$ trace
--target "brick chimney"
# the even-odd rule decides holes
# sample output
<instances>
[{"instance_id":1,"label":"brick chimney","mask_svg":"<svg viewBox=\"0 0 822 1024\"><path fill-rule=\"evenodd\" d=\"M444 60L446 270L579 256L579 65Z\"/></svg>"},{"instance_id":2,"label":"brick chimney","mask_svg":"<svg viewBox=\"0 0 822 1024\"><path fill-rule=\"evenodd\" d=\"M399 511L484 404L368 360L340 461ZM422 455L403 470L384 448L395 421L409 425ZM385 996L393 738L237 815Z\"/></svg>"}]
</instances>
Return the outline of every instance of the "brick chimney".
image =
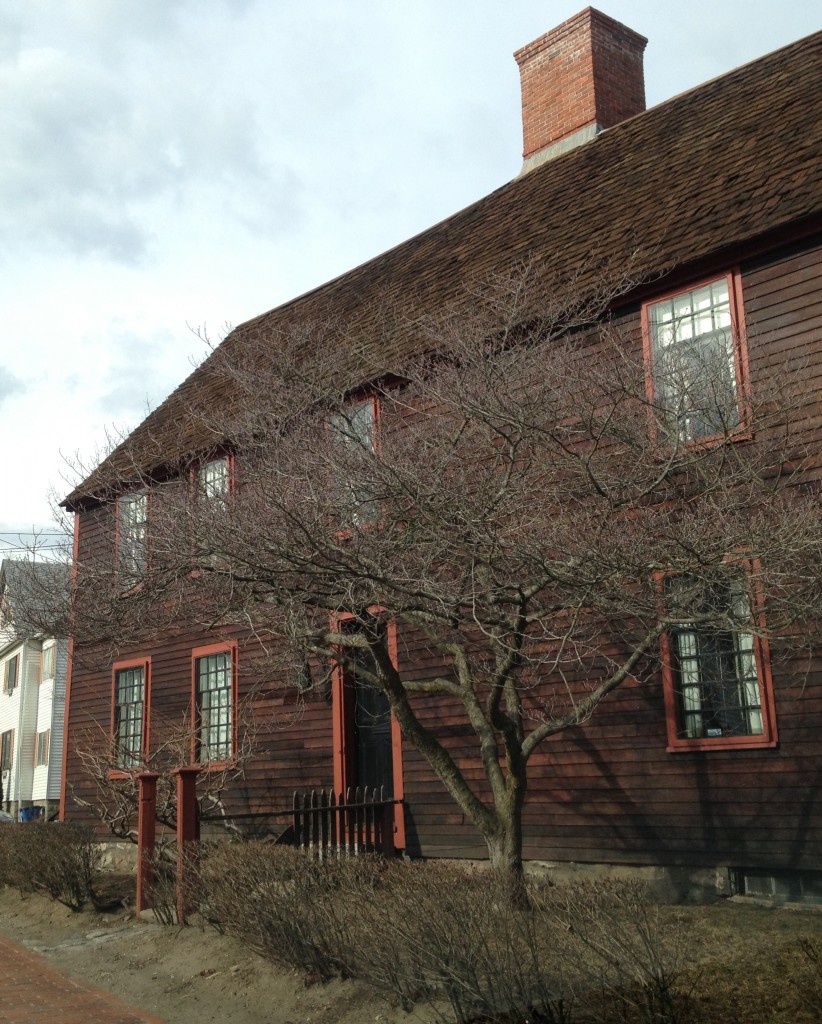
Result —
<instances>
[{"instance_id":1,"label":"brick chimney","mask_svg":"<svg viewBox=\"0 0 822 1024\"><path fill-rule=\"evenodd\" d=\"M601 131L645 110L643 55L647 39L595 9L589 7L515 53L521 78L524 150L523 173L592 138Z\"/></svg>"}]
</instances>

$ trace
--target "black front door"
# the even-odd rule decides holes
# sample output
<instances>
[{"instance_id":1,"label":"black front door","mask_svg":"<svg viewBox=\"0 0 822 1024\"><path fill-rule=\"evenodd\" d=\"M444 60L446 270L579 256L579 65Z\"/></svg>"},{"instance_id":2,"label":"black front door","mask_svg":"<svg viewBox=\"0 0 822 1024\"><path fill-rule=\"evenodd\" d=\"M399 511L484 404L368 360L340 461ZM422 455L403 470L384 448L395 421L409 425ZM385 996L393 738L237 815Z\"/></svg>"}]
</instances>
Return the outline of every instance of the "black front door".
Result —
<instances>
[{"instance_id":1,"label":"black front door","mask_svg":"<svg viewBox=\"0 0 822 1024\"><path fill-rule=\"evenodd\" d=\"M393 769L391 716L388 698L384 693L358 680L353 683L355 704L354 709L354 724L356 744L356 785L378 790L382 788L384 797L388 799L393 798Z\"/></svg>"}]
</instances>

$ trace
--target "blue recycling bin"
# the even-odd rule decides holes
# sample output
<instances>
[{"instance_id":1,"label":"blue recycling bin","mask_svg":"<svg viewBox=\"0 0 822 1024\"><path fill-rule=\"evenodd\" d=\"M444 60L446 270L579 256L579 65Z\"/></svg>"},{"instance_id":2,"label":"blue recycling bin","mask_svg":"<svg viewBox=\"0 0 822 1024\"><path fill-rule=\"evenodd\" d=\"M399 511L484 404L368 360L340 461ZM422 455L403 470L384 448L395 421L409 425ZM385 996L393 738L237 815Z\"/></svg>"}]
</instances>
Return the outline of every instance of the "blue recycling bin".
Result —
<instances>
[{"instance_id":1,"label":"blue recycling bin","mask_svg":"<svg viewBox=\"0 0 822 1024\"><path fill-rule=\"evenodd\" d=\"M43 808L38 806L35 806L27 808L21 808L19 812L19 819L21 823L28 823L37 820L41 815Z\"/></svg>"}]
</instances>

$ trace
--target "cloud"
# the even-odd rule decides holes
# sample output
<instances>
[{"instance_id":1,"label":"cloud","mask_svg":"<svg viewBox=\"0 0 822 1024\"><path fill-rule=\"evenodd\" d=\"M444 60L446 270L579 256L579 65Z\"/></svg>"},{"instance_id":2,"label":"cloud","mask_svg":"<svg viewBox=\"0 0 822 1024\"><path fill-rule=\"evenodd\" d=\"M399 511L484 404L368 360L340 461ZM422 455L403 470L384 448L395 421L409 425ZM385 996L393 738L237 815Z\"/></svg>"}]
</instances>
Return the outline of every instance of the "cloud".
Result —
<instances>
[{"instance_id":1,"label":"cloud","mask_svg":"<svg viewBox=\"0 0 822 1024\"><path fill-rule=\"evenodd\" d=\"M27 389L25 384L10 371L0 364L0 409L5 404L6 400L16 395L25 393Z\"/></svg>"},{"instance_id":2,"label":"cloud","mask_svg":"<svg viewBox=\"0 0 822 1024\"><path fill-rule=\"evenodd\" d=\"M69 5L61 24L53 28L43 19L21 36L18 24L0 22L0 95L4 96L0 111L0 260L26 252L102 257L129 266L151 259L179 213L219 194L221 207L212 211L248 231L271 224L289 228L300 222L300 183L287 158L267 154L259 126L259 98L246 90L236 76L202 65L195 40L183 35L181 24L207 34L216 32L214 20L198 19L188 0L113 5L107 0L85 0ZM245 11L246 1L220 6L227 25Z\"/></svg>"}]
</instances>

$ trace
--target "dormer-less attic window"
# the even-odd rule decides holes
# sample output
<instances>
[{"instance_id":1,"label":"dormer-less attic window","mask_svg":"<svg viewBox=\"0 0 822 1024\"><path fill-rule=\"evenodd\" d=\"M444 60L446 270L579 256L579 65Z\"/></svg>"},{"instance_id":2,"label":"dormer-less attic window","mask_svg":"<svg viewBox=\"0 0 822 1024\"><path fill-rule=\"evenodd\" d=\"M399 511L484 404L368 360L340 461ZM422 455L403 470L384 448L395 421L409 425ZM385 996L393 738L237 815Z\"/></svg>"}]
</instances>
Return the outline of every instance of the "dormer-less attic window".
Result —
<instances>
[{"instance_id":1,"label":"dormer-less attic window","mask_svg":"<svg viewBox=\"0 0 822 1024\"><path fill-rule=\"evenodd\" d=\"M738 431L743 419L742 403L741 324L735 300L734 275L728 275L649 304L643 310L645 322L651 396L663 436L672 441L689 442L730 435Z\"/></svg>"},{"instance_id":2,"label":"dormer-less attic window","mask_svg":"<svg viewBox=\"0 0 822 1024\"><path fill-rule=\"evenodd\" d=\"M197 494L208 500L224 501L228 498L230 491L230 465L228 456L211 460L199 466L196 471L196 480Z\"/></svg>"},{"instance_id":3,"label":"dormer-less attic window","mask_svg":"<svg viewBox=\"0 0 822 1024\"><path fill-rule=\"evenodd\" d=\"M335 452L331 459L334 470L333 489L338 508L339 525L344 529L361 526L374 522L377 518L377 500L365 477L371 455L375 452L377 443L378 403L374 396L351 402L345 409L329 417L328 426Z\"/></svg>"},{"instance_id":4,"label":"dormer-less attic window","mask_svg":"<svg viewBox=\"0 0 822 1024\"><path fill-rule=\"evenodd\" d=\"M147 524L148 496L145 491L121 496L118 500L118 545L119 567L121 582L127 586L134 586L144 577L147 561Z\"/></svg>"}]
</instances>

